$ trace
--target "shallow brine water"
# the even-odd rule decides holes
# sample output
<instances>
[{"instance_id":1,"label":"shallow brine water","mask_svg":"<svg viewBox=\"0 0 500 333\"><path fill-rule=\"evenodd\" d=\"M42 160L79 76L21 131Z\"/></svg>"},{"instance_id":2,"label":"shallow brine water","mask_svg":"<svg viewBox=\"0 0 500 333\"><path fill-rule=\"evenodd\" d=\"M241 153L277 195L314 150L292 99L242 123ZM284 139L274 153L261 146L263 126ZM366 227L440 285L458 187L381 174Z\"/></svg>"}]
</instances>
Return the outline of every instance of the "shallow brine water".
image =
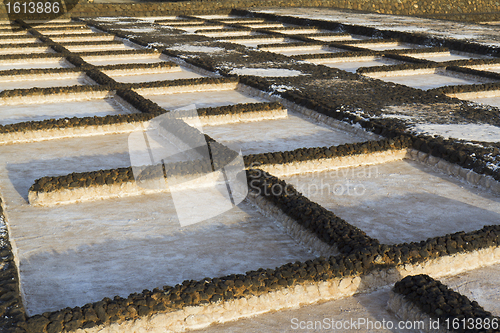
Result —
<instances>
[{"instance_id":1,"label":"shallow brine water","mask_svg":"<svg viewBox=\"0 0 500 333\"><path fill-rule=\"evenodd\" d=\"M281 177L294 186L308 198L320 204L348 222L385 244L396 244L404 242L418 242L426 239L460 231L468 232L479 229L486 225L498 224L500 217L500 196L478 188L414 161L404 160L381 164L313 173L303 173L298 175Z\"/></svg>"}]
</instances>

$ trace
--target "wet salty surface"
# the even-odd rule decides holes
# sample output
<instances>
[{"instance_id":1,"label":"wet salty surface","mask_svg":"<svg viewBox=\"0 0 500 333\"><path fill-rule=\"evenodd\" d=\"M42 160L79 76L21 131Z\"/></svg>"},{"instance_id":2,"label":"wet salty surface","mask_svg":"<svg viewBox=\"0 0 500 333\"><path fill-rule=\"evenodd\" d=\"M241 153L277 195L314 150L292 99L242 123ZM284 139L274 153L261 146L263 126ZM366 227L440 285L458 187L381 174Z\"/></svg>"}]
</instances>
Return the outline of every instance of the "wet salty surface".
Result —
<instances>
[{"instance_id":1,"label":"wet salty surface","mask_svg":"<svg viewBox=\"0 0 500 333\"><path fill-rule=\"evenodd\" d=\"M74 75L70 74L71 75L61 75L39 76L39 79L17 80L12 80L12 77L8 79L4 79L0 78L0 91L14 89L27 89L35 87L44 87L65 86L82 85L86 85L93 84L93 81L89 79L86 75L82 74L78 75L79 74Z\"/></svg>"},{"instance_id":2,"label":"wet salty surface","mask_svg":"<svg viewBox=\"0 0 500 333\"><path fill-rule=\"evenodd\" d=\"M46 60L41 60L35 61L37 60L20 61L4 62L0 62L0 70L22 69L43 68L62 68L73 67L71 64L64 60L60 59L48 59Z\"/></svg>"},{"instance_id":3,"label":"wet salty surface","mask_svg":"<svg viewBox=\"0 0 500 333\"><path fill-rule=\"evenodd\" d=\"M6 105L0 106L0 124L2 125L28 121L37 121L47 119L55 119L67 117L78 117L101 116L117 114L130 113L130 111L126 110L122 107L112 98L106 98L104 99L93 99L65 102L40 103L35 106L31 104Z\"/></svg>"},{"instance_id":4,"label":"wet salty surface","mask_svg":"<svg viewBox=\"0 0 500 333\"><path fill-rule=\"evenodd\" d=\"M491 97L482 97L472 98L468 100L474 101L474 102L488 105L498 107L500 108L500 94L499 92L499 96Z\"/></svg>"},{"instance_id":5,"label":"wet salty surface","mask_svg":"<svg viewBox=\"0 0 500 333\"><path fill-rule=\"evenodd\" d=\"M390 244L425 240L429 238L456 232L477 230L486 225L498 224L500 217L500 196L470 185L419 163L406 160L377 165L334 170L329 172L307 173L282 178L296 187L306 196L367 233L371 237L378 239L381 243Z\"/></svg>"},{"instance_id":6,"label":"wet salty surface","mask_svg":"<svg viewBox=\"0 0 500 333\"><path fill-rule=\"evenodd\" d=\"M187 279L199 279L243 272L261 267L272 268L290 262L309 259L314 257L287 236L275 222L257 213L256 209L245 202L223 214L198 224L181 228L177 219L172 198L167 194L147 195L57 206L48 208L30 206L27 202L28 189L35 179L43 176L130 166L126 134L49 141L29 144L0 146L0 154L5 157L0 164L0 183L10 230L10 237L17 247L21 280L29 315L95 302L111 295L126 297L129 293L180 283Z\"/></svg>"},{"instance_id":7,"label":"wet salty surface","mask_svg":"<svg viewBox=\"0 0 500 333\"><path fill-rule=\"evenodd\" d=\"M207 91L195 92L181 93L154 95L149 95L146 93L140 93L140 94L156 103L166 109L173 109L193 104L198 108L213 107L244 103L250 103L267 102L264 99L250 96L242 92L235 90L221 90L217 91Z\"/></svg>"},{"instance_id":8,"label":"wet salty surface","mask_svg":"<svg viewBox=\"0 0 500 333\"><path fill-rule=\"evenodd\" d=\"M119 64L140 63L155 63L159 62L166 61L165 58L159 55L155 56L156 55L142 55L140 56L136 55L132 55L128 56L120 56L112 57L114 56L92 57L82 57L84 61L85 61L96 66L113 65Z\"/></svg>"},{"instance_id":9,"label":"wet salty surface","mask_svg":"<svg viewBox=\"0 0 500 333\"><path fill-rule=\"evenodd\" d=\"M393 322L395 328L399 320L394 314L387 309L387 302L389 298L389 288L384 288L378 291L367 294L359 294L348 298L311 305L306 305L298 309L285 310L274 313L269 313L228 323L213 325L205 329L191 331L196 332L216 333L220 332L235 333L252 333L267 332L271 333L292 332L352 332L369 333L373 332L388 333L401 333L408 332L408 330L386 329L375 330L372 326L368 326L369 321L373 326L376 321ZM352 318L356 325L350 326ZM347 325L344 323L348 320Z\"/></svg>"},{"instance_id":10,"label":"wet salty surface","mask_svg":"<svg viewBox=\"0 0 500 333\"><path fill-rule=\"evenodd\" d=\"M447 75L441 73L423 74L413 74L409 73L408 75L401 75L391 76L389 75L377 78L384 81L396 83L408 86L415 88L426 90L440 87L445 86L456 85L473 84L480 83L480 80L475 80L467 78L456 77Z\"/></svg>"},{"instance_id":11,"label":"wet salty surface","mask_svg":"<svg viewBox=\"0 0 500 333\"><path fill-rule=\"evenodd\" d=\"M146 82L157 81L172 80L181 79L198 78L204 76L194 72L194 71L183 68L170 72L156 73L151 73L141 74L141 70L130 71L116 74L112 72L112 73L107 74L118 82L127 83L133 83Z\"/></svg>"},{"instance_id":12,"label":"wet salty surface","mask_svg":"<svg viewBox=\"0 0 500 333\"><path fill-rule=\"evenodd\" d=\"M365 141L365 139L349 133L331 128L325 125L310 120L303 116L289 112L288 119L265 120L217 126L205 126L203 131L221 143L239 147L244 155L278 151L288 151L300 148L320 147Z\"/></svg>"},{"instance_id":13,"label":"wet salty surface","mask_svg":"<svg viewBox=\"0 0 500 333\"><path fill-rule=\"evenodd\" d=\"M319 60L315 60L314 63L320 64L329 67L341 69L350 72L355 73L358 68L363 67L370 67L388 65L393 65L403 63L395 60L380 58L373 58L375 59L361 61L357 61L353 59L353 61L343 61L342 62L340 58L338 62L331 59Z\"/></svg>"}]
</instances>

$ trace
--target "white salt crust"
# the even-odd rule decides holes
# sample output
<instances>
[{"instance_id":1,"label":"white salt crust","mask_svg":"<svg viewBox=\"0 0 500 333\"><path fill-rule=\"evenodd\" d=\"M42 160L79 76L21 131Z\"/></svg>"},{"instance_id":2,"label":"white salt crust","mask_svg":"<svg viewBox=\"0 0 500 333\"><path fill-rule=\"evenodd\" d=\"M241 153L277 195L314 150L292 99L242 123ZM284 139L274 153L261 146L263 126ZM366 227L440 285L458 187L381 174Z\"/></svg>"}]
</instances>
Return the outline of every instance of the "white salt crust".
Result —
<instances>
[{"instance_id":1,"label":"white salt crust","mask_svg":"<svg viewBox=\"0 0 500 333\"><path fill-rule=\"evenodd\" d=\"M500 193L500 182L496 181L494 178L488 175L479 174L469 169L463 168L456 164L450 163L445 160L417 150L409 149L406 158L426 164L435 168L449 175L462 179L472 185L480 186L493 192Z\"/></svg>"},{"instance_id":2,"label":"white salt crust","mask_svg":"<svg viewBox=\"0 0 500 333\"><path fill-rule=\"evenodd\" d=\"M430 74L434 74L439 72L443 72L443 69L440 70L436 68L423 68L425 69L406 70L386 71L376 72L372 72L363 74L372 78L377 78L389 76L404 76L413 75Z\"/></svg>"},{"instance_id":3,"label":"white salt crust","mask_svg":"<svg viewBox=\"0 0 500 333\"><path fill-rule=\"evenodd\" d=\"M335 119L310 109L301 106L282 98L277 95L271 94L248 86L240 85L239 90L251 96L267 99L273 102L279 102L288 110L303 114L308 117L327 125L335 129L350 133L363 139L370 140L378 140L382 137L367 131L360 127L356 127L344 122Z\"/></svg>"},{"instance_id":4,"label":"white salt crust","mask_svg":"<svg viewBox=\"0 0 500 333\"><path fill-rule=\"evenodd\" d=\"M446 333L450 331L440 325L438 329L430 326L430 322L431 318L428 314L422 312L418 307L418 306L409 301L406 300L403 295L396 293L392 289L389 293L388 307L396 316L396 317L402 321L420 322L424 322L424 327L420 327L419 332L426 333ZM434 323L435 319L432 320Z\"/></svg>"},{"instance_id":5,"label":"white salt crust","mask_svg":"<svg viewBox=\"0 0 500 333\"><path fill-rule=\"evenodd\" d=\"M488 91L479 91L475 92L461 93L447 94L447 96L466 100L477 98L487 98L500 96L500 90L490 90Z\"/></svg>"},{"instance_id":6,"label":"white salt crust","mask_svg":"<svg viewBox=\"0 0 500 333\"><path fill-rule=\"evenodd\" d=\"M56 79L54 80L61 79L76 79L82 76L83 72L64 72L60 73L50 73L38 74L16 75L8 75L0 77L0 82L12 82L32 80L45 80ZM58 85L56 80L55 84L54 86ZM91 81L95 83L94 81L90 80Z\"/></svg>"},{"instance_id":7,"label":"white salt crust","mask_svg":"<svg viewBox=\"0 0 500 333\"><path fill-rule=\"evenodd\" d=\"M365 293L396 282L409 275L424 274L437 278L470 270L500 262L500 247L491 247L486 249L433 259L421 264L412 265L408 264L393 268L374 271L367 275L332 279L324 282L308 282L304 284L288 287L259 296L251 296L244 298L200 306L190 306L174 312L156 314L121 323L102 325L87 329L79 329L75 332L100 333L111 333L126 332L130 333L149 332L181 332L192 329L200 329L215 323L222 323L250 317L269 312L295 308L305 305L348 297L358 293Z\"/></svg>"},{"instance_id":8,"label":"white salt crust","mask_svg":"<svg viewBox=\"0 0 500 333\"><path fill-rule=\"evenodd\" d=\"M331 158L318 159L314 160L297 162L282 164L262 165L257 167L277 177L286 176L297 174L312 172L318 172L342 168L354 167L380 164L400 160L406 157L407 153L406 148L401 150L394 150L364 154Z\"/></svg>"},{"instance_id":9,"label":"white salt crust","mask_svg":"<svg viewBox=\"0 0 500 333\"><path fill-rule=\"evenodd\" d=\"M113 97L114 93L107 91L95 91L93 92L79 92L68 94L64 93L60 94L40 95L28 96L20 96L4 98L0 99L0 105L7 105L30 104L35 104L51 102L76 101L86 100L93 99L100 99L108 97Z\"/></svg>"},{"instance_id":10,"label":"white salt crust","mask_svg":"<svg viewBox=\"0 0 500 333\"><path fill-rule=\"evenodd\" d=\"M186 85L184 86L174 86L155 88L148 88L132 89L138 93L151 96L156 95L163 95L180 93L197 92L215 91L228 90L235 90L238 86L238 82L228 82L230 83L212 84Z\"/></svg>"},{"instance_id":11,"label":"white salt crust","mask_svg":"<svg viewBox=\"0 0 500 333\"><path fill-rule=\"evenodd\" d=\"M132 68L128 69L108 70L103 70L103 72L107 75L130 75L131 73L136 74L155 74L170 73L181 72L182 68L179 66L173 66L175 67L167 68L150 68L140 69Z\"/></svg>"},{"instance_id":12,"label":"white salt crust","mask_svg":"<svg viewBox=\"0 0 500 333\"><path fill-rule=\"evenodd\" d=\"M423 75L430 74L435 74L447 76L462 79L479 83L486 83L495 82L495 80L484 78L478 76L465 73L461 73L457 72L449 71L444 68L430 68L426 69L404 70L391 71L371 72L363 75L373 78L379 78L401 76Z\"/></svg>"}]
</instances>

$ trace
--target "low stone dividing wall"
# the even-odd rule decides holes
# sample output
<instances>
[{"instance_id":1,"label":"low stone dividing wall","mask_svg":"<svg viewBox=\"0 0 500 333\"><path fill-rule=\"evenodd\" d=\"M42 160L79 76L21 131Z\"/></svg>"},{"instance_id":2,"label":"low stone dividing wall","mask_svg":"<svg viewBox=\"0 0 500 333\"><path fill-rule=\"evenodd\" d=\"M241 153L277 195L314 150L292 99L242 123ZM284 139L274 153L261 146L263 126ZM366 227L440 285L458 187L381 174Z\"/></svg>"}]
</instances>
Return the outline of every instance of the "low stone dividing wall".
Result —
<instances>
[{"instance_id":1,"label":"low stone dividing wall","mask_svg":"<svg viewBox=\"0 0 500 333\"><path fill-rule=\"evenodd\" d=\"M498 332L500 327L500 318L493 316L490 312L486 311L475 301L471 301L466 297L450 289L440 282L427 275L421 274L422 275L408 276L396 283L390 295L388 306L401 320L422 321L426 326L419 331L424 332L468 332L472 333L479 332Z\"/></svg>"},{"instance_id":2,"label":"low stone dividing wall","mask_svg":"<svg viewBox=\"0 0 500 333\"><path fill-rule=\"evenodd\" d=\"M369 158L368 164L403 158L406 154L406 150L400 152L411 143L404 137L396 140L389 139L321 148L304 148L286 152L267 153L244 156L245 165L249 167L270 168L274 170L281 170L281 165L296 164L301 168L304 162L316 163L318 160L320 168L325 168L330 165L339 166L346 158L352 160L353 165L358 165ZM107 170L101 170L92 172L78 173L55 177L44 177L37 180L30 189L30 203L35 204L53 204L60 201L57 199L49 199L53 195L60 196L57 192L65 190L75 190L79 188L87 188L113 185L120 186L125 183L134 182L132 167ZM191 169L189 165L181 166L189 173ZM126 195L119 190L116 195ZM72 200L78 200L76 196L72 196ZM104 193L111 193L108 189ZM393 149L397 153L392 153Z\"/></svg>"},{"instance_id":3,"label":"low stone dividing wall","mask_svg":"<svg viewBox=\"0 0 500 333\"><path fill-rule=\"evenodd\" d=\"M188 14L226 14L235 8L268 7L318 7L339 8L398 15L417 15L434 18L473 21L477 22L498 20L500 16L497 4L493 1L481 0L473 3L461 0L452 6L448 1L438 0L427 0L423 1L405 0L395 3L389 0L367 0L363 1L329 0L292 0L284 1L272 0L263 2L254 0L216 1L208 0L190 1L162 2L118 3L90 3L86 1L66 1L72 4L77 3L71 11L61 17L127 16L133 13L138 16L164 16ZM10 15L14 18L33 19L37 20L42 19L41 15ZM7 11L3 5L0 9L0 18L7 19Z\"/></svg>"}]
</instances>

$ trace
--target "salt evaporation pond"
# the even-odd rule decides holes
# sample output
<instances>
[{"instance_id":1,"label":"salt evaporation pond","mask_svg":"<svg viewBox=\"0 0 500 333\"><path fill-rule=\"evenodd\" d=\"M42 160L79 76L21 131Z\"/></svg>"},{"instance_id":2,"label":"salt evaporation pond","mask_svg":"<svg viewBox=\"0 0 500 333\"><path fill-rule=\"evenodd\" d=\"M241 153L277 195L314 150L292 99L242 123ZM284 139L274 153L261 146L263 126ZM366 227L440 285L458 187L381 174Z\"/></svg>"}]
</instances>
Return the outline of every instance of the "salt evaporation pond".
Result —
<instances>
[{"instance_id":1,"label":"salt evaporation pond","mask_svg":"<svg viewBox=\"0 0 500 333\"><path fill-rule=\"evenodd\" d=\"M353 327L352 331L359 333L373 333L375 325L381 325L382 321L394 323L394 329L377 329L376 333L405 333L409 331L397 329L398 318L386 307L389 299L389 288L385 287L377 291L366 294L357 294L351 297L326 302L319 304L305 305L298 309L281 310L277 312L262 314L254 317L241 319L237 321L218 324L199 330L195 330L191 332L220 333L218 332L233 333L260 332L276 333L301 331L300 326L307 332L335 332L347 327ZM359 325L351 326L351 318L356 325L360 319L372 322L372 326ZM312 324L316 329L304 329ZM321 321L321 326L316 322ZM347 332L352 330L343 330Z\"/></svg>"},{"instance_id":2,"label":"salt evaporation pond","mask_svg":"<svg viewBox=\"0 0 500 333\"><path fill-rule=\"evenodd\" d=\"M25 305L29 315L81 305L115 295L126 297L131 293L179 283L187 279L199 280L203 278L242 273L260 268L272 268L290 262L315 258L287 235L277 223L257 212L255 208L245 202L219 216L181 229L178 222L171 197L167 194L156 194L46 207L32 207L27 202L28 189L35 179L44 176L130 166L126 134L100 136L49 141L25 144L0 146L0 154L4 157L0 163L0 185L8 219L10 240L15 244Z\"/></svg>"},{"instance_id":3,"label":"salt evaporation pond","mask_svg":"<svg viewBox=\"0 0 500 333\"><path fill-rule=\"evenodd\" d=\"M362 36L356 35L335 35L327 36L329 35L324 36L320 35L312 35L307 37L315 40L324 41L337 41L356 40L360 40L369 39L369 37Z\"/></svg>"},{"instance_id":4,"label":"salt evaporation pond","mask_svg":"<svg viewBox=\"0 0 500 333\"><path fill-rule=\"evenodd\" d=\"M0 55L19 54L28 54L47 53L53 53L55 52L52 48L44 46L36 46L34 47L10 48L0 48Z\"/></svg>"},{"instance_id":5,"label":"salt evaporation pond","mask_svg":"<svg viewBox=\"0 0 500 333\"><path fill-rule=\"evenodd\" d=\"M344 58L332 59L310 60L310 62L323 65L328 67L335 68L350 72L355 73L358 68L363 67L370 67L388 65L393 65L402 63L402 62L395 60L385 58L369 57L364 60L357 60L354 58L342 59Z\"/></svg>"},{"instance_id":6,"label":"salt evaporation pond","mask_svg":"<svg viewBox=\"0 0 500 333\"><path fill-rule=\"evenodd\" d=\"M244 155L281 151L288 151L300 148L320 147L365 141L366 139L348 132L332 128L328 126L314 121L305 116L289 112L288 117L284 119L264 120L223 125L205 126L203 131L222 144L239 147Z\"/></svg>"},{"instance_id":7,"label":"salt evaporation pond","mask_svg":"<svg viewBox=\"0 0 500 333\"><path fill-rule=\"evenodd\" d=\"M92 33L88 33L90 34L83 34L77 37L73 36L69 37L56 35L56 37L50 37L53 41L62 43L65 42L86 41L110 41L115 39L115 37L113 34L105 35L99 35Z\"/></svg>"},{"instance_id":8,"label":"salt evaporation pond","mask_svg":"<svg viewBox=\"0 0 500 333\"><path fill-rule=\"evenodd\" d=\"M125 83L136 83L143 82L162 81L167 80L186 79L203 77L203 75L197 73L191 70L185 68L181 68L178 70L166 72L154 73L147 73L141 74L140 69L133 72L128 71L121 73L112 72L107 74L118 82Z\"/></svg>"},{"instance_id":9,"label":"salt evaporation pond","mask_svg":"<svg viewBox=\"0 0 500 333\"><path fill-rule=\"evenodd\" d=\"M49 75L41 75L34 79L30 78L25 80L13 79L10 77L5 79L0 76L0 91L14 89L27 89L35 87L45 88L44 87L83 85L93 84L93 81L89 79L86 75L77 73L69 73L71 74Z\"/></svg>"},{"instance_id":10,"label":"salt evaporation pond","mask_svg":"<svg viewBox=\"0 0 500 333\"><path fill-rule=\"evenodd\" d=\"M81 58L87 62L96 66L101 66L121 64L140 63L155 63L165 61L167 61L166 57L159 55L139 54L134 55L116 56L85 56Z\"/></svg>"},{"instance_id":11,"label":"salt evaporation pond","mask_svg":"<svg viewBox=\"0 0 500 333\"><path fill-rule=\"evenodd\" d=\"M63 68L74 67L63 58L50 58L48 59L42 59L16 60L8 62L0 61L0 70L23 69L46 68Z\"/></svg>"},{"instance_id":12,"label":"salt evaporation pond","mask_svg":"<svg viewBox=\"0 0 500 333\"><path fill-rule=\"evenodd\" d=\"M337 49L329 47L321 46L299 46L297 47L271 48L269 49L263 48L263 50L288 56L300 55L305 54L317 54L334 53L343 52L344 50Z\"/></svg>"},{"instance_id":13,"label":"salt evaporation pond","mask_svg":"<svg viewBox=\"0 0 500 333\"><path fill-rule=\"evenodd\" d=\"M85 97L76 101L60 102L54 102L31 104L0 105L0 124L3 125L29 121L38 121L48 119L56 119L66 117L77 117L100 116L123 114L130 113L129 109L125 109L113 98L104 98L94 99Z\"/></svg>"},{"instance_id":14,"label":"salt evaporation pond","mask_svg":"<svg viewBox=\"0 0 500 333\"><path fill-rule=\"evenodd\" d=\"M388 71L386 76L373 75L378 79L388 82L391 82L425 90L446 86L455 85L461 85L482 83L483 81L479 77L475 80L470 78L447 75L440 72L421 74L417 72L413 73L410 72L406 75L391 75ZM372 75L368 74L366 75L370 76Z\"/></svg>"},{"instance_id":15,"label":"salt evaporation pond","mask_svg":"<svg viewBox=\"0 0 500 333\"><path fill-rule=\"evenodd\" d=\"M101 45L97 44L98 45L65 45L64 47L70 51L73 52L86 52L99 51L120 50L129 50L138 49L138 47L134 47L130 45L122 44L105 44Z\"/></svg>"},{"instance_id":16,"label":"salt evaporation pond","mask_svg":"<svg viewBox=\"0 0 500 333\"><path fill-rule=\"evenodd\" d=\"M500 195L486 191L440 172L428 166L409 160L402 160L383 164L353 168L345 168L322 172L310 173L305 172L297 175L281 177L310 199L320 204L348 222L364 231L370 236L385 244L396 244L406 242L418 242L430 238L461 231L469 232L480 229L486 225L498 224L500 217Z\"/></svg>"},{"instance_id":17,"label":"salt evaporation pond","mask_svg":"<svg viewBox=\"0 0 500 333\"><path fill-rule=\"evenodd\" d=\"M247 103L251 103L268 102L265 99L251 96L243 92L236 90L220 90L216 91L211 91L189 92L181 93L155 92L155 94L150 94L146 92L139 92L140 94L156 103L167 110L178 108L193 104L198 108L213 107L236 104Z\"/></svg>"},{"instance_id":18,"label":"salt evaporation pond","mask_svg":"<svg viewBox=\"0 0 500 333\"><path fill-rule=\"evenodd\" d=\"M255 48L259 45L270 44L284 43L283 44L292 42L296 42L298 41L289 39L281 38L263 38L259 39L255 38L257 39L247 39L225 40L221 40L224 42L234 43L242 45L249 47Z\"/></svg>"},{"instance_id":19,"label":"salt evaporation pond","mask_svg":"<svg viewBox=\"0 0 500 333\"><path fill-rule=\"evenodd\" d=\"M359 44L350 44L353 46L364 48L376 51L381 51L399 49L412 49L421 48L422 46L416 44L398 43L372 43L366 44L363 43Z\"/></svg>"},{"instance_id":20,"label":"salt evaporation pond","mask_svg":"<svg viewBox=\"0 0 500 333\"><path fill-rule=\"evenodd\" d=\"M455 60L476 59L487 58L486 56L470 54L450 52L437 52L433 53L413 54L408 54L406 55L415 58L428 60L438 62L442 62Z\"/></svg>"},{"instance_id":21,"label":"salt evaporation pond","mask_svg":"<svg viewBox=\"0 0 500 333\"><path fill-rule=\"evenodd\" d=\"M474 102L483 104L493 106L500 108L500 94L499 96L493 97L482 97L472 98L468 100L474 101Z\"/></svg>"}]
</instances>

